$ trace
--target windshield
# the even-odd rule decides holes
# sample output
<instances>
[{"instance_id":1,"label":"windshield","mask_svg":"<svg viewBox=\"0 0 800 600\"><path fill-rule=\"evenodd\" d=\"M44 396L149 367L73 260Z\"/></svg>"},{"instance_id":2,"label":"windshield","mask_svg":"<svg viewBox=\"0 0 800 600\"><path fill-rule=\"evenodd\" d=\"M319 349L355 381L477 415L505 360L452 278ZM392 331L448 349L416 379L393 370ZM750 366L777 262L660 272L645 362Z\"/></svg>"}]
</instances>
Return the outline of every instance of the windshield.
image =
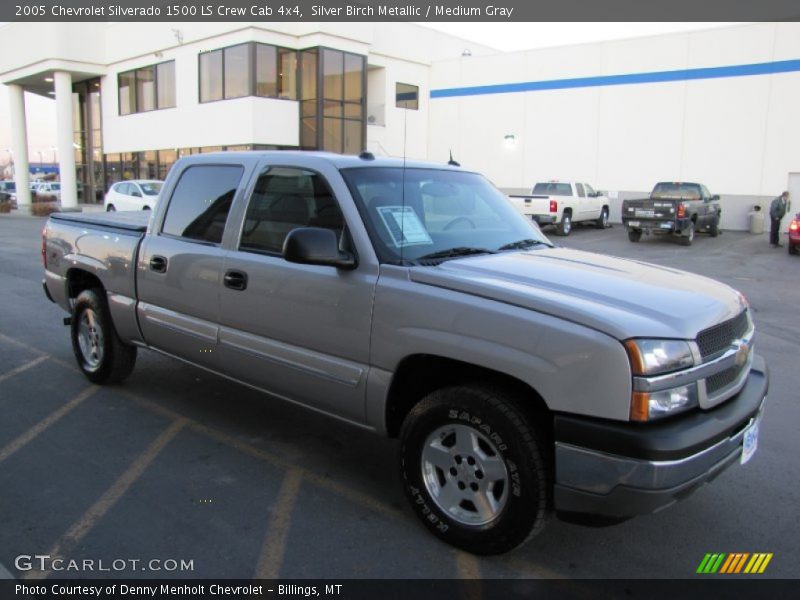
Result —
<instances>
[{"instance_id":1,"label":"windshield","mask_svg":"<svg viewBox=\"0 0 800 600\"><path fill-rule=\"evenodd\" d=\"M538 243L550 244L536 226L521 215L504 195L480 175L457 171L409 168L388 167L345 169L342 173L355 199L381 262L402 263L433 257L444 259L464 255L515 249L534 246Z\"/></svg>"},{"instance_id":2,"label":"windshield","mask_svg":"<svg viewBox=\"0 0 800 600\"><path fill-rule=\"evenodd\" d=\"M158 195L163 184L162 182L142 182L139 184L145 195L154 196Z\"/></svg>"},{"instance_id":3,"label":"windshield","mask_svg":"<svg viewBox=\"0 0 800 600\"><path fill-rule=\"evenodd\" d=\"M568 183L544 182L542 183L536 183L531 194L538 195L572 196L571 185Z\"/></svg>"}]
</instances>

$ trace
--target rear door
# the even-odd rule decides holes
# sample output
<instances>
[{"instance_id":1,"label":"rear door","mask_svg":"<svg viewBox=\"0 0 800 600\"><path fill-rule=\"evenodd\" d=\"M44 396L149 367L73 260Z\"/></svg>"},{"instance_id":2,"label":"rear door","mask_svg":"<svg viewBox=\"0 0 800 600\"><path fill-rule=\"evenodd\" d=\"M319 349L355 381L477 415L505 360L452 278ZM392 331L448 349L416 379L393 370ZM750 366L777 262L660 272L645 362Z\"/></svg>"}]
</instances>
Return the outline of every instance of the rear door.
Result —
<instances>
[{"instance_id":1,"label":"rear door","mask_svg":"<svg viewBox=\"0 0 800 600\"><path fill-rule=\"evenodd\" d=\"M283 397L359 422L365 419L365 396L373 295L378 271L361 260L357 269L349 271L323 266L293 264L284 260L281 253L285 236L295 228L308 226L327 228L336 232L342 249L355 250L339 203L327 176L299 165L267 164L260 170L247 203L241 230L225 260L221 296L220 358L225 361L227 374ZM329 174L341 180L338 172Z\"/></svg>"},{"instance_id":2,"label":"rear door","mask_svg":"<svg viewBox=\"0 0 800 600\"><path fill-rule=\"evenodd\" d=\"M165 213L153 225L153 230L145 238L140 251L137 281L139 302L137 312L144 339L149 345L174 355L208 367L216 368L220 365L216 351L219 328L219 295L222 279L223 253L221 243L230 208L245 173L243 164L228 163L224 164L201 163L185 166L169 196Z\"/></svg>"}]
</instances>

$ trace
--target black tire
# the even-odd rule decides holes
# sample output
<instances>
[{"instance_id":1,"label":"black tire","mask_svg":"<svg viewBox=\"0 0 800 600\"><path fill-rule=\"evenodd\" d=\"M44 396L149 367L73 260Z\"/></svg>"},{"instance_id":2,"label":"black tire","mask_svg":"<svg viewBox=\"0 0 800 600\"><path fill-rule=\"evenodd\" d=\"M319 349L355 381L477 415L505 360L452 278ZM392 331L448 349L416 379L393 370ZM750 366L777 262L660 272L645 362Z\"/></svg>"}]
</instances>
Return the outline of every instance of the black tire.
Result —
<instances>
[{"instance_id":1,"label":"black tire","mask_svg":"<svg viewBox=\"0 0 800 600\"><path fill-rule=\"evenodd\" d=\"M716 216L709 227L709 233L711 237L717 237L719 234L719 216Z\"/></svg>"},{"instance_id":2,"label":"black tire","mask_svg":"<svg viewBox=\"0 0 800 600\"><path fill-rule=\"evenodd\" d=\"M562 218L560 223L556 225L556 231L557 235L562 236L568 236L572 229L571 212L566 211L562 214Z\"/></svg>"},{"instance_id":3,"label":"black tire","mask_svg":"<svg viewBox=\"0 0 800 600\"><path fill-rule=\"evenodd\" d=\"M608 224L608 217L609 213L607 207L603 207L600 216L595 223L595 227L598 229L605 229Z\"/></svg>"},{"instance_id":4,"label":"black tire","mask_svg":"<svg viewBox=\"0 0 800 600\"><path fill-rule=\"evenodd\" d=\"M142 210L146 211L150 211L152 207L145 205Z\"/></svg>"},{"instance_id":5,"label":"black tire","mask_svg":"<svg viewBox=\"0 0 800 600\"><path fill-rule=\"evenodd\" d=\"M642 235L642 230L632 229L628 229L628 237L630 242L638 243L641 239Z\"/></svg>"},{"instance_id":6,"label":"black tire","mask_svg":"<svg viewBox=\"0 0 800 600\"><path fill-rule=\"evenodd\" d=\"M106 209L107 212L113 212L117 210L113 204L109 204Z\"/></svg>"},{"instance_id":7,"label":"black tire","mask_svg":"<svg viewBox=\"0 0 800 600\"><path fill-rule=\"evenodd\" d=\"M438 390L425 397L409 413L400 432L399 462L406 495L415 513L434 534L449 544L475 554L488 555L503 553L520 545L543 529L550 512L551 471L547 436L531 424L506 393L478 386L463 385ZM440 467L425 459L431 451L442 461ZM479 440L477 444L456 444L465 437L469 440ZM493 479L490 471L501 475ZM466 456L459 454L459 445Z\"/></svg>"},{"instance_id":8,"label":"black tire","mask_svg":"<svg viewBox=\"0 0 800 600\"><path fill-rule=\"evenodd\" d=\"M691 246L695 236L695 227L694 222L690 222L688 227L686 229L678 238L679 243L684 246Z\"/></svg>"},{"instance_id":9,"label":"black tire","mask_svg":"<svg viewBox=\"0 0 800 600\"><path fill-rule=\"evenodd\" d=\"M792 255L796 255L799 253L798 250L798 246L794 244L788 242L787 246L788 254Z\"/></svg>"},{"instance_id":10,"label":"black tire","mask_svg":"<svg viewBox=\"0 0 800 600\"><path fill-rule=\"evenodd\" d=\"M91 382L99 384L121 382L131 373L135 365L138 348L122 343L114 329L103 290L92 290L81 291L74 304L71 322L71 336L73 351L80 369Z\"/></svg>"}]
</instances>

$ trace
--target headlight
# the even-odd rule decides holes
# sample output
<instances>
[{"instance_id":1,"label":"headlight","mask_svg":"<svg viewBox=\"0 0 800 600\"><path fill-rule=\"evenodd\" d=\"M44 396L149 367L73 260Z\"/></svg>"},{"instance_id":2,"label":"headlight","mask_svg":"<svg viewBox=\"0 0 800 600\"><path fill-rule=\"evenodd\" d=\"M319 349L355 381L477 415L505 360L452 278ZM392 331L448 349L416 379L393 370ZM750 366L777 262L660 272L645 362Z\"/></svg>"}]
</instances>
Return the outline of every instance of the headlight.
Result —
<instances>
[{"instance_id":1,"label":"headlight","mask_svg":"<svg viewBox=\"0 0 800 600\"><path fill-rule=\"evenodd\" d=\"M633 392L630 413L631 421L647 421L669 416L692 408L698 405L696 382L684 386L653 392Z\"/></svg>"},{"instance_id":2,"label":"headlight","mask_svg":"<svg viewBox=\"0 0 800 600\"><path fill-rule=\"evenodd\" d=\"M676 371L694 366L694 358L688 342L680 340L632 339L624 343L630 361L633 377L651 377ZM631 399L630 418L634 421L648 421L672 415L697 406L698 400L696 382L673 388L648 392L634 391Z\"/></svg>"},{"instance_id":3,"label":"headlight","mask_svg":"<svg viewBox=\"0 0 800 600\"><path fill-rule=\"evenodd\" d=\"M680 340L632 339L623 343L628 353L633 374L640 376L652 376L686 368L694 365L694 360L691 349L688 343Z\"/></svg>"}]
</instances>

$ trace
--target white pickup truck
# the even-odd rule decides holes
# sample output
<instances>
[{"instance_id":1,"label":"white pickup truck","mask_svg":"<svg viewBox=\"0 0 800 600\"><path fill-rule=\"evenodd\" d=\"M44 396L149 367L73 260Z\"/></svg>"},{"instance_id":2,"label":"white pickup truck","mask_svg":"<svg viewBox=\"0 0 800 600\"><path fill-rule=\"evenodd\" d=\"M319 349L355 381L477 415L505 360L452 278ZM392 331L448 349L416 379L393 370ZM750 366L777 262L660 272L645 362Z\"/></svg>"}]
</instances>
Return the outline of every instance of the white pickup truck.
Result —
<instances>
[{"instance_id":1,"label":"white pickup truck","mask_svg":"<svg viewBox=\"0 0 800 600\"><path fill-rule=\"evenodd\" d=\"M597 228L602 229L607 226L609 214L609 201L603 192L597 192L589 184L580 182L549 181L536 183L530 195L513 195L509 197L518 210L541 226L554 225L558 235L566 236L570 233L574 222L593 222Z\"/></svg>"}]
</instances>

